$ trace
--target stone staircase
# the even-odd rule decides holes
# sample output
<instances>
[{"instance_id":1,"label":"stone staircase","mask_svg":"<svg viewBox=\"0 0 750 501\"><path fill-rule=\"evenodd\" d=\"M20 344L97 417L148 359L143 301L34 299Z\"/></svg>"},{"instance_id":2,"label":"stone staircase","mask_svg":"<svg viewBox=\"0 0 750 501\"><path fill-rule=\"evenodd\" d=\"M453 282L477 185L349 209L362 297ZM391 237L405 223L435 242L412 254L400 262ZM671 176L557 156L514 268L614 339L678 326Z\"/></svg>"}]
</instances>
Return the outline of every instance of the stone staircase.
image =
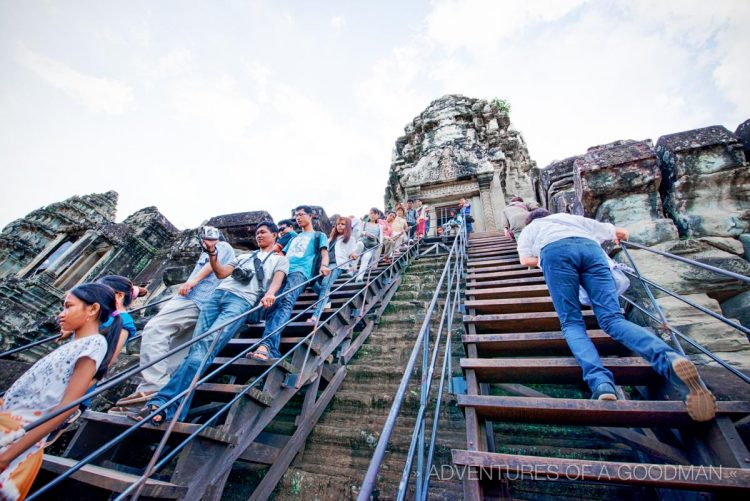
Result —
<instances>
[{"instance_id":1,"label":"stone staircase","mask_svg":"<svg viewBox=\"0 0 750 501\"><path fill-rule=\"evenodd\" d=\"M429 257L416 260L402 277L400 287L381 316L377 327L349 365L349 374L308 440L303 454L296 459L275 491L275 500L315 499L334 500L355 498L369 463L424 317L425 312L432 297L445 261L445 257ZM378 482L378 499L392 499L398 488L419 402L418 392L419 376L415 373L410 384L408 393L394 431ZM465 440L463 415L449 396L443 407L433 472L447 471L451 464L450 448L463 447ZM430 487L430 499L457 499L461 497L461 482L456 478L440 481L433 475ZM459 371L460 339L463 328L454 323L454 345L458 349L453 358L455 371ZM427 429L431 430L432 420L428 419Z\"/></svg>"}]
</instances>

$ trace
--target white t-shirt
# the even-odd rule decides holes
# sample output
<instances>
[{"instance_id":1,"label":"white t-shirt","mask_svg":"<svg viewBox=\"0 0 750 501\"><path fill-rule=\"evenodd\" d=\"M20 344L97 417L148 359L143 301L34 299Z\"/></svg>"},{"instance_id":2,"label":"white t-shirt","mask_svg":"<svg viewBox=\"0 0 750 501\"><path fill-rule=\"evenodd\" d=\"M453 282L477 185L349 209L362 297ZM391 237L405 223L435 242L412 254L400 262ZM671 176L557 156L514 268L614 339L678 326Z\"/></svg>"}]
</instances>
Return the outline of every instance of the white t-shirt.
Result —
<instances>
[{"instance_id":1,"label":"white t-shirt","mask_svg":"<svg viewBox=\"0 0 750 501\"><path fill-rule=\"evenodd\" d=\"M95 362L97 371L107 351L107 342L104 336L100 334L96 334L72 341L58 348L38 361L13 384L4 396L4 402L1 410L7 411L24 419L33 420L50 411L61 402L78 360L83 357L88 357Z\"/></svg>"},{"instance_id":2,"label":"white t-shirt","mask_svg":"<svg viewBox=\"0 0 750 501\"><path fill-rule=\"evenodd\" d=\"M263 263L264 277L263 290L261 291L258 286L258 281L255 276L246 284L239 282L230 276L223 280L216 290L227 290L246 300L253 308L260 299L260 293L267 291L274 275L276 271L281 271L286 275L289 269L289 262L286 257L273 253L269 256L268 252L258 251L256 256L255 252L240 255L228 264L234 268L240 268L255 272L255 268L253 262L256 257Z\"/></svg>"},{"instance_id":3,"label":"white t-shirt","mask_svg":"<svg viewBox=\"0 0 750 501\"><path fill-rule=\"evenodd\" d=\"M539 257L543 248L547 245L561 239L572 237L580 237L589 239L599 243L616 238L614 225L575 215L559 213L534 220L525 227L518 238L518 252L520 257Z\"/></svg>"},{"instance_id":4,"label":"white t-shirt","mask_svg":"<svg viewBox=\"0 0 750 501\"><path fill-rule=\"evenodd\" d=\"M357 260L351 260L350 256L355 253L360 256L364 249L364 244L356 239L352 235L347 243L344 242L342 237L337 238L334 245L335 267L342 267L347 271L356 269Z\"/></svg>"}]
</instances>

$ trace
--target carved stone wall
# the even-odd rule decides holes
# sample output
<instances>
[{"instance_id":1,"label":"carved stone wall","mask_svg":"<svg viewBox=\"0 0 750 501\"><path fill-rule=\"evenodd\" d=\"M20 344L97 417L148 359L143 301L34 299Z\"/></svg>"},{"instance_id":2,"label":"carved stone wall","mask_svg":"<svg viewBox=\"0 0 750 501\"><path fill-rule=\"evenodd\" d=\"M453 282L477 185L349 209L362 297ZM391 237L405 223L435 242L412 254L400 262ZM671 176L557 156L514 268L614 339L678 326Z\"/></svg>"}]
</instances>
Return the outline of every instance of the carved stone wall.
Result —
<instances>
[{"instance_id":1,"label":"carved stone wall","mask_svg":"<svg viewBox=\"0 0 750 501\"><path fill-rule=\"evenodd\" d=\"M510 117L492 102L458 95L447 95L433 102L417 117L405 127L405 135L396 140L385 198L386 207L393 207L396 203L418 198L428 205L456 204L461 197L471 200L478 229L497 230L506 198L514 195L531 197L532 193L527 172L536 165L530 158L526 145L521 134L510 126Z\"/></svg>"}]
</instances>

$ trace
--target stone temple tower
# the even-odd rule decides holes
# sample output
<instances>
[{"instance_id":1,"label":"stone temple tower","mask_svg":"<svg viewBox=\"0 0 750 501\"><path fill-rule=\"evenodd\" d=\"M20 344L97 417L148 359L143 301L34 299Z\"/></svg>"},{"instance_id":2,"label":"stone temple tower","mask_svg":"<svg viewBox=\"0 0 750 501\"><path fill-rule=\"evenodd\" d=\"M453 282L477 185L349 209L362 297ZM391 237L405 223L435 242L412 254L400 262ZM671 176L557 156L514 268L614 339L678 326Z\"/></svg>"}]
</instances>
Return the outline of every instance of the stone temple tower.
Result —
<instances>
[{"instance_id":1,"label":"stone temple tower","mask_svg":"<svg viewBox=\"0 0 750 501\"><path fill-rule=\"evenodd\" d=\"M502 210L511 196L534 198L528 173L536 164L530 157L521 133L511 128L509 115L492 102L458 95L446 95L432 102L424 111L405 127L405 135L396 140L385 198L386 207L392 207L409 199L420 199L432 209L433 230L445 215L445 208L455 207L462 196L471 202L476 231L494 231L502 228Z\"/></svg>"}]
</instances>

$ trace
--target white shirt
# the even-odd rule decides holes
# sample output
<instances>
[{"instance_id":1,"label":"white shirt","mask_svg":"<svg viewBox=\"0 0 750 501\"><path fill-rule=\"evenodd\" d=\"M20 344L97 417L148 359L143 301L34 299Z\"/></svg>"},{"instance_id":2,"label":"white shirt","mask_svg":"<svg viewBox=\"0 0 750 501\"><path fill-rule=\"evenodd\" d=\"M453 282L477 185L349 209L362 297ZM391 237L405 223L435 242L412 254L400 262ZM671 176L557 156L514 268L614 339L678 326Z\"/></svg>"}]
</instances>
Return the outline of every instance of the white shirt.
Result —
<instances>
[{"instance_id":1,"label":"white shirt","mask_svg":"<svg viewBox=\"0 0 750 501\"><path fill-rule=\"evenodd\" d=\"M543 248L549 244L562 239L572 237L580 237L589 239L599 243L616 238L615 226L610 223L604 223L585 217L563 213L559 213L536 219L525 227L518 238L518 252L520 257L539 257Z\"/></svg>"},{"instance_id":2,"label":"white shirt","mask_svg":"<svg viewBox=\"0 0 750 501\"><path fill-rule=\"evenodd\" d=\"M350 261L350 255L354 253L361 255L364 248L364 244L352 236L345 244L342 237L337 238L334 247L335 262L335 267L342 267L346 270L352 270L356 268L357 260Z\"/></svg>"},{"instance_id":3,"label":"white shirt","mask_svg":"<svg viewBox=\"0 0 750 501\"><path fill-rule=\"evenodd\" d=\"M107 341L103 335L97 334L70 341L38 361L13 384L4 396L4 402L0 410L9 411L15 415L28 420L32 420L50 411L61 402L71 378L77 361L83 357L87 357L95 361L97 371L107 351Z\"/></svg>"},{"instance_id":4,"label":"white shirt","mask_svg":"<svg viewBox=\"0 0 750 501\"><path fill-rule=\"evenodd\" d=\"M265 279L262 285L263 291L259 287L258 280L255 276L246 284L241 283L230 276L223 280L216 290L227 290L244 299L248 302L251 307L254 307L261 298L259 294L267 292L274 275L276 271L281 271L286 275L289 269L289 260L284 256L280 256L276 254L261 251L255 252L243 254L235 258L229 265L235 268L239 267L254 272L255 270L253 262L256 257L261 261Z\"/></svg>"}]
</instances>

